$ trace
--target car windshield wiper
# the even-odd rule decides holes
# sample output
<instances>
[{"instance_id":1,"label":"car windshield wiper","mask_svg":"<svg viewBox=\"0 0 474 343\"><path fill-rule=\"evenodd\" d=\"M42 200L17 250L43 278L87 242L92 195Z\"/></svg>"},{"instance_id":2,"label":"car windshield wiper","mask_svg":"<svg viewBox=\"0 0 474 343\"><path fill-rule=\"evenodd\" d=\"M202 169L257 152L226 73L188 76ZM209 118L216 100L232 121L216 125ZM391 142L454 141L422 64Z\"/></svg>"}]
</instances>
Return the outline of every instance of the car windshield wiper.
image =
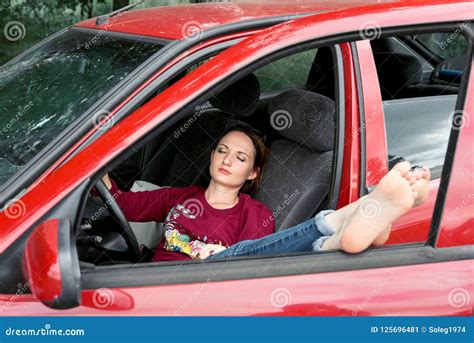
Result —
<instances>
[{"instance_id":1,"label":"car windshield wiper","mask_svg":"<svg viewBox=\"0 0 474 343\"><path fill-rule=\"evenodd\" d=\"M108 22L108 19L118 14L129 10L134 7L143 3L145 1L144 0L134 4L130 4L130 5L124 7L117 10L104 15L98 17L96 21L96 26L100 25L105 24Z\"/></svg>"}]
</instances>

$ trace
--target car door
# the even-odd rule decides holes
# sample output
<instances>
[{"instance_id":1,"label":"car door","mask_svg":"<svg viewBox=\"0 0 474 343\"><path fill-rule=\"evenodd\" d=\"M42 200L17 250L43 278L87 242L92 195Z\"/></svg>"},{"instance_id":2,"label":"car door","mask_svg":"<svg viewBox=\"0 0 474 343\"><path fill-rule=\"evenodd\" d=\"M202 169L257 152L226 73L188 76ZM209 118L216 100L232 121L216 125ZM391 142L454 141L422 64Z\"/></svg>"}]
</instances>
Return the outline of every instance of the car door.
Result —
<instances>
[{"instance_id":1,"label":"car door","mask_svg":"<svg viewBox=\"0 0 474 343\"><path fill-rule=\"evenodd\" d=\"M433 26L431 33L421 32L410 35L399 34L389 37L380 37L355 43L359 54L361 74L367 76L361 78L364 102L361 119L364 123L361 131L362 139L366 140L365 159L365 167L362 171L365 185L361 190L361 195L371 190L383 174L399 160L405 159L418 166L425 166L431 171L430 196L426 202L400 218L393 224L391 236L387 244L395 244L426 241L429 231L437 194L440 186L441 170L445 159L453 116L457 113L456 102L461 95L459 78L442 78L442 74L467 72L470 60L466 57L469 39L463 35L461 30L465 25L460 23L461 29L440 27ZM414 38L430 43L433 50L439 51L439 55L449 57L446 61L425 54L418 44L407 45ZM451 60L455 60L459 64L445 70L440 69ZM388 91L394 92L393 97L387 95Z\"/></svg>"},{"instance_id":2,"label":"car door","mask_svg":"<svg viewBox=\"0 0 474 343\"><path fill-rule=\"evenodd\" d=\"M80 307L60 312L66 314L122 315L127 314L150 315L434 315L471 315L472 283L470 273L474 251L469 241L443 248L430 240L423 244L402 245L370 250L357 255L349 255L339 252L302 254L261 258L250 258L204 263L125 265L81 269L82 302ZM32 196L43 194L48 204L26 222L30 226L83 182L98 179L111 161L154 128L162 125L179 110L219 83L275 52L309 41L319 44L335 44L362 40L359 30L367 22L367 18L376 18L381 33L395 25L410 31L426 9L436 13L429 19L434 22L459 21L465 19L467 4L457 4L420 7L415 5L398 8L396 4L350 11L342 11L335 15L317 15L272 28L235 46L210 61L185 78L175 84L113 128L47 177ZM16 314L22 311L31 314L58 314L53 310L48 310L31 296L21 294L9 309L9 314ZM454 302L454 293L459 289L466 289L468 301ZM438 195L435 216L442 218L445 199ZM457 138L457 134L451 136L449 149L454 156ZM439 220L432 222L432 237L439 236ZM459 110L472 110L472 104L459 101ZM48 186L60 189L60 193L45 195ZM464 128L460 131L463 143L473 133L470 128L464 137ZM445 162L444 174L450 174L454 166ZM435 276L440 280L438 287L430 288ZM443 192L448 189L449 180L444 179ZM363 99L359 89L357 94L359 101ZM352 108L357 108L353 103L345 104ZM440 236L449 238L449 231ZM473 76L469 75L469 82L472 86ZM361 69L359 78L365 77ZM348 74L356 76L356 70ZM454 196L453 203L460 201Z\"/></svg>"}]
</instances>

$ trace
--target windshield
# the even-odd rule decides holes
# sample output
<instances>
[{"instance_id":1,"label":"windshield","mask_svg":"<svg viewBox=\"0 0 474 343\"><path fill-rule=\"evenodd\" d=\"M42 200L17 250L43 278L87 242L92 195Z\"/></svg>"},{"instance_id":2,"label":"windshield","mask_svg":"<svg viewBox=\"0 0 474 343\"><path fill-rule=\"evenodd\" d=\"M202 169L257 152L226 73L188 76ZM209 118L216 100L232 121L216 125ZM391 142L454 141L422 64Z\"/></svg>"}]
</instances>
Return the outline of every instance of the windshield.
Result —
<instances>
[{"instance_id":1,"label":"windshield","mask_svg":"<svg viewBox=\"0 0 474 343\"><path fill-rule=\"evenodd\" d=\"M20 58L4 65L0 69L0 187L16 172L59 134L67 126L79 117L101 97L149 57L163 47L165 42L143 37L122 36L115 33L71 28L40 47L29 52Z\"/></svg>"}]
</instances>

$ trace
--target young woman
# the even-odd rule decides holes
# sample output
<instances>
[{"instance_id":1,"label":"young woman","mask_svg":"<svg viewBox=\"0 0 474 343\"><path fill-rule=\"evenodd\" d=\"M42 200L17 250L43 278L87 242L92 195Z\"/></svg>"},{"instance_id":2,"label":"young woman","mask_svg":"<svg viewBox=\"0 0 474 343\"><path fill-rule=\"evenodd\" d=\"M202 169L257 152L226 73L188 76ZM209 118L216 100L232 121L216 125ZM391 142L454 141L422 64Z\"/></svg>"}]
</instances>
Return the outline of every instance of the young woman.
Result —
<instances>
[{"instance_id":1,"label":"young woman","mask_svg":"<svg viewBox=\"0 0 474 343\"><path fill-rule=\"evenodd\" d=\"M389 237L391 223L413 207L423 203L428 195L429 171L425 169L412 171L409 162L401 162L385 175L374 191L355 202L336 211L330 210L320 212L315 217L289 229L275 233L273 225L262 225L273 215L267 207L243 192L252 193L260 185L267 154L267 150L260 136L247 126L233 126L221 137L211 154L210 169L211 180L207 188L192 186L181 188L168 187L152 191L138 192L119 192L115 183L106 174L104 181L115 197L128 221L152 221L163 222L164 237L155 249L154 261L217 258L233 256L260 255L338 249L351 253L360 252L372 245L376 246L383 245Z\"/></svg>"}]
</instances>

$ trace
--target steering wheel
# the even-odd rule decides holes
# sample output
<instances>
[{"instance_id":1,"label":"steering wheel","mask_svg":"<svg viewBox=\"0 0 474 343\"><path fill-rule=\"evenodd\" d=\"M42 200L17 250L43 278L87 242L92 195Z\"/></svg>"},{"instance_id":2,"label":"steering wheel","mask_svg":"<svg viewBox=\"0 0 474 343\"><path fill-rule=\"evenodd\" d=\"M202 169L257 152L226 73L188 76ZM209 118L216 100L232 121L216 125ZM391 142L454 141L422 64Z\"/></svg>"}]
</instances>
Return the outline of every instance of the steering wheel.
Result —
<instances>
[{"instance_id":1,"label":"steering wheel","mask_svg":"<svg viewBox=\"0 0 474 343\"><path fill-rule=\"evenodd\" d=\"M101 178L95 185L96 190L101 198L107 206L112 217L117 220L122 230L120 233L124 239L127 245L129 252L132 256L133 260L132 262L137 262L141 260L142 256L141 250L137 239L130 225L115 199Z\"/></svg>"}]
</instances>

